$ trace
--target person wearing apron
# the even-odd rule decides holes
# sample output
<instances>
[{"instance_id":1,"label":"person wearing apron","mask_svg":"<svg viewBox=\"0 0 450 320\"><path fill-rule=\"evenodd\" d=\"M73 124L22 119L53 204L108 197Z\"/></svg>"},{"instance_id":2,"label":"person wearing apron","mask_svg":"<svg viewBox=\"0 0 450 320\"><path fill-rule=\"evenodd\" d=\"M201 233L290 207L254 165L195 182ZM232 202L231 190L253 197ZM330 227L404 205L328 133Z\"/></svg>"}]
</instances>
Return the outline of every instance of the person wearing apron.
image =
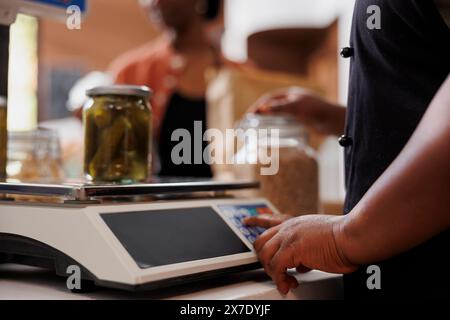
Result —
<instances>
[{"instance_id":1,"label":"person wearing apron","mask_svg":"<svg viewBox=\"0 0 450 320\"><path fill-rule=\"evenodd\" d=\"M297 117L299 121L325 134L340 135L339 143L345 150L345 176L347 192L343 217L320 215L295 218L262 216L248 219L246 224L270 227L255 243L255 248L264 267L283 293L297 286L297 281L286 273L286 269L296 267L301 272L312 269L344 274L344 298L450 298L450 180L450 30L433 1L409 0L400 1L384 0L356 0L350 45L342 49L341 56L351 60L348 109L323 100L312 93L293 88L281 93L269 94L256 103L252 110L263 113L288 112Z\"/></svg>"}]
</instances>

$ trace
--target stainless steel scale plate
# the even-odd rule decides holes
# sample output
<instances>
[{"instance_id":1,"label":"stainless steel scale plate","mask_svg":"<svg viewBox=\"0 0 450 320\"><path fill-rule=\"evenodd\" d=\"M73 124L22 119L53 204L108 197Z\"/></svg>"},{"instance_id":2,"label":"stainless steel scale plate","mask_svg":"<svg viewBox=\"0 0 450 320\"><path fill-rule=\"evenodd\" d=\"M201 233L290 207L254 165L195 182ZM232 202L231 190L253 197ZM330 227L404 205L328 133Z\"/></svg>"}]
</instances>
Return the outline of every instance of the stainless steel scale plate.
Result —
<instances>
[{"instance_id":1,"label":"stainless steel scale plate","mask_svg":"<svg viewBox=\"0 0 450 320\"><path fill-rule=\"evenodd\" d=\"M93 198L112 197L121 197L144 196L158 195L185 194L201 192L219 192L255 188L259 186L258 182L250 181L223 181L192 179L167 178L154 178L152 182L135 184L96 184L81 182L69 182L58 184L25 183L17 182L6 182L0 183L0 194L58 197L69 200L80 201L85 201Z\"/></svg>"}]
</instances>

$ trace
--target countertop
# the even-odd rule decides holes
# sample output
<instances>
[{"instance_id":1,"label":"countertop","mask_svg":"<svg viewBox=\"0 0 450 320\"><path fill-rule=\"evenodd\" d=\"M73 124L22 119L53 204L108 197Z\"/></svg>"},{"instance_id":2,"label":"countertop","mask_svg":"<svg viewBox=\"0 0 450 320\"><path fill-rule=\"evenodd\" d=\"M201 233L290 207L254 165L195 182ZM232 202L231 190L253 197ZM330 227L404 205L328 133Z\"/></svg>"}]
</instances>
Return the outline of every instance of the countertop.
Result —
<instances>
[{"instance_id":1,"label":"countertop","mask_svg":"<svg viewBox=\"0 0 450 320\"><path fill-rule=\"evenodd\" d=\"M300 284L297 289L284 296L279 293L273 283L265 274L263 270L256 270L234 274L211 280L147 292L130 292L100 288L91 293L77 294L72 293L66 288L65 279L58 277L51 271L38 268L9 264L0 265L0 300L20 299L31 300L40 299L59 300L68 299L81 300L104 299L175 299L198 300L256 300L285 299L289 300L302 299L343 299L343 291L342 276L315 271L304 274L296 274Z\"/></svg>"}]
</instances>

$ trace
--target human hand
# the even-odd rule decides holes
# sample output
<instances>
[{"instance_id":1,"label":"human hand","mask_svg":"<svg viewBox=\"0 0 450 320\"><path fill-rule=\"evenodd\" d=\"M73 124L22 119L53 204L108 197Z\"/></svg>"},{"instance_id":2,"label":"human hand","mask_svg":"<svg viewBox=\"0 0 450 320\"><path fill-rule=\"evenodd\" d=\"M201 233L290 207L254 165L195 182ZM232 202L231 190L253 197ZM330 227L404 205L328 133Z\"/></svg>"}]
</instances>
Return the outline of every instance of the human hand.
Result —
<instances>
[{"instance_id":1,"label":"human hand","mask_svg":"<svg viewBox=\"0 0 450 320\"><path fill-rule=\"evenodd\" d=\"M293 218L293 216L284 214L262 214L260 215L253 216L243 219L243 223L248 226L255 226L268 229L276 226L280 224L289 219Z\"/></svg>"},{"instance_id":2,"label":"human hand","mask_svg":"<svg viewBox=\"0 0 450 320\"><path fill-rule=\"evenodd\" d=\"M309 127L320 134L341 135L344 130L346 109L344 107L328 102L311 91L296 87L292 87L287 89L282 89L271 92L263 96L249 108L249 112L260 114L288 114L296 118L302 124Z\"/></svg>"},{"instance_id":3,"label":"human hand","mask_svg":"<svg viewBox=\"0 0 450 320\"><path fill-rule=\"evenodd\" d=\"M340 216L314 215L309 215L290 219L266 231L255 241L254 246L256 253L266 272L273 280L281 293L286 294L289 290L298 287L297 279L287 273L288 269L295 268L299 271L305 271L311 269L316 269L327 272L336 273L349 273L354 271L359 267L350 262L344 254L342 226L344 217Z\"/></svg>"},{"instance_id":4,"label":"human hand","mask_svg":"<svg viewBox=\"0 0 450 320\"><path fill-rule=\"evenodd\" d=\"M263 214L261 215L253 216L243 219L243 223L248 226L255 226L268 229L276 226L280 224L289 219L295 218L293 216L285 214L279 214L275 215L271 214ZM298 266L296 270L300 273L305 273L311 270L302 266Z\"/></svg>"}]
</instances>

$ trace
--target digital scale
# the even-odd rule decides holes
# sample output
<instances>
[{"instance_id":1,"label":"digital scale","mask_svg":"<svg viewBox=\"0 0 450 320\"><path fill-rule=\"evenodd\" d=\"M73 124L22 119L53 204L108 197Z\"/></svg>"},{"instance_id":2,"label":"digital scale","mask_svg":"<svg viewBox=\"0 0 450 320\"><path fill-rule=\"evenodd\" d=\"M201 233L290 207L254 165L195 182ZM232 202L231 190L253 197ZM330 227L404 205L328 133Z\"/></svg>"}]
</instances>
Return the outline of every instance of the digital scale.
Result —
<instances>
[{"instance_id":1,"label":"digital scale","mask_svg":"<svg viewBox=\"0 0 450 320\"><path fill-rule=\"evenodd\" d=\"M0 183L0 194L32 197L39 196L42 202L30 202L5 198L0 203L0 263L17 263L54 269L57 275L68 277L68 268L74 265L80 268L83 280L94 283L98 286L132 290L147 290L212 277L231 272L251 269L260 267L252 245L256 238L264 229L244 226L241 221L245 217L261 214L277 214L276 209L264 199L250 199L228 196L227 191L258 187L257 183L250 182L186 181L178 182L157 181L149 184L115 185L70 184L53 185L14 183Z\"/></svg>"},{"instance_id":2,"label":"digital scale","mask_svg":"<svg viewBox=\"0 0 450 320\"><path fill-rule=\"evenodd\" d=\"M229 272L254 268L259 266L251 244L263 230L258 228L247 228L241 224L244 217L263 213L274 214L275 210L265 199L249 199L227 196L227 191L258 187L252 182L184 181L155 181L147 184L119 185L98 185L78 183L66 184L54 184L0 183L0 263L17 263L54 269L58 275L66 277L71 266L78 266L84 283L94 283L99 286L136 290L150 289L210 277ZM0 71L0 95L7 95L7 79L9 40L9 25L13 23L18 12L43 17L56 18L62 21L67 18L67 7L77 4L82 14L86 14L87 0L0 0Z\"/></svg>"}]
</instances>

